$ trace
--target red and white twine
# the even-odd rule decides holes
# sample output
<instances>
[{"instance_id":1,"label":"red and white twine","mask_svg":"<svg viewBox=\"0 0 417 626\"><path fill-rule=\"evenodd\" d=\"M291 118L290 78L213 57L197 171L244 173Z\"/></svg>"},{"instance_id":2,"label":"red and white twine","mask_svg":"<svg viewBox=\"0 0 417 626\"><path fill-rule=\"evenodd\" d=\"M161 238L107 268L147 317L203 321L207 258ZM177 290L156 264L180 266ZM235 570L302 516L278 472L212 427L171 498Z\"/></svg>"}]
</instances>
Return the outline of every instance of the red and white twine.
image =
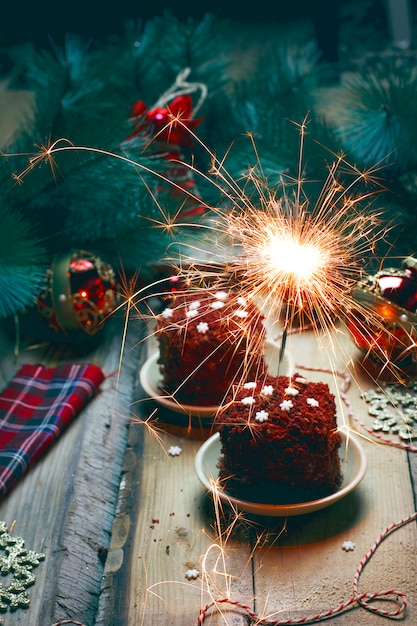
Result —
<instances>
[{"instance_id":1,"label":"red and white twine","mask_svg":"<svg viewBox=\"0 0 417 626\"><path fill-rule=\"evenodd\" d=\"M67 624L72 624L76 626L86 626L82 623L71 619L66 619L54 623L50 626L61 626Z\"/></svg>"},{"instance_id":2,"label":"red and white twine","mask_svg":"<svg viewBox=\"0 0 417 626\"><path fill-rule=\"evenodd\" d=\"M358 593L358 586L360 575L380 544L390 533L417 518L417 511L407 517L388 526L378 537L368 552L361 561L355 573L353 581L353 595L350 599L327 611L309 616L291 619L273 619L263 618L252 611L249 606L229 598L216 599L205 606L197 619L197 625L201 625L208 616L211 609L226 604L242 611L260 626L278 626L313 623L341 613L358 605L375 614L388 618L402 618L406 615L408 603L407 594L393 589L371 593ZM391 611L377 607L371 602L378 599L388 600L395 604L397 608Z\"/></svg>"}]
</instances>

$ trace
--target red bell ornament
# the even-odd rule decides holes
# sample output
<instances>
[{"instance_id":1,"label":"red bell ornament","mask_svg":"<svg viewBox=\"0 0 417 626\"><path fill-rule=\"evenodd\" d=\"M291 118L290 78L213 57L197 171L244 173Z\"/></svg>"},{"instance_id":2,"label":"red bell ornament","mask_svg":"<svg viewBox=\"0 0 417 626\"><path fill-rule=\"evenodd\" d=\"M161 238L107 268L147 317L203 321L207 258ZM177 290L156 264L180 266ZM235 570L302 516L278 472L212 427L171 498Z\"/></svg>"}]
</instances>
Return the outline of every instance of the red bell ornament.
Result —
<instances>
[{"instance_id":1,"label":"red bell ornament","mask_svg":"<svg viewBox=\"0 0 417 626\"><path fill-rule=\"evenodd\" d=\"M417 357L417 259L408 256L403 262L401 268L386 268L358 283L353 291L353 299L360 306L352 311L347 322L347 327L356 346L369 355L381 361L388 361L395 364L416 364Z\"/></svg>"}]
</instances>

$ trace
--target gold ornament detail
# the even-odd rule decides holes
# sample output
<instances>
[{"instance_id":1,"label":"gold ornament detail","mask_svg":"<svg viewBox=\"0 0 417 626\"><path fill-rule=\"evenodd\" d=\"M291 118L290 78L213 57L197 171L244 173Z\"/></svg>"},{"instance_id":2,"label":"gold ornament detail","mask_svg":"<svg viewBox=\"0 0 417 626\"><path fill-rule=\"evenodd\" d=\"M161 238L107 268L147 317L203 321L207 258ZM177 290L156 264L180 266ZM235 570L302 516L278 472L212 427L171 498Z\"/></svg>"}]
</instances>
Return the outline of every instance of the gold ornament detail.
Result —
<instances>
[{"instance_id":1,"label":"gold ornament detail","mask_svg":"<svg viewBox=\"0 0 417 626\"><path fill-rule=\"evenodd\" d=\"M105 319L110 315L117 305L118 299L115 275L114 271L110 265L92 253L82 250L77 250L69 253L56 255L49 270L47 271L45 288L38 297L37 310L39 314L55 332L61 332L67 335L82 332L88 335L94 335L103 327Z\"/></svg>"}]
</instances>

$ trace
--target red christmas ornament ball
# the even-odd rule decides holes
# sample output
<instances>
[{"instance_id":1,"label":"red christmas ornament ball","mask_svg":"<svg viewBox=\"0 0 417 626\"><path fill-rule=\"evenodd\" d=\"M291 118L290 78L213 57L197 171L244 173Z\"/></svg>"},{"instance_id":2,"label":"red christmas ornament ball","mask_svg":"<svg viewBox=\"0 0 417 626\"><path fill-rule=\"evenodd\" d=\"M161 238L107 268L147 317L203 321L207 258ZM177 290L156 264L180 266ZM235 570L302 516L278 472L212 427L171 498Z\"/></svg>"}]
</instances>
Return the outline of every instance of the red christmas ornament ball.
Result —
<instances>
[{"instance_id":1,"label":"red christmas ornament ball","mask_svg":"<svg viewBox=\"0 0 417 626\"><path fill-rule=\"evenodd\" d=\"M347 321L347 327L356 346L368 354L382 361L388 360L393 363L398 363L404 361L415 362L417 358L416 342L417 338L417 259L409 257L403 260L402 268L387 268L367 277L357 284L353 292L353 298L359 307L353 309Z\"/></svg>"},{"instance_id":2,"label":"red christmas ornament ball","mask_svg":"<svg viewBox=\"0 0 417 626\"><path fill-rule=\"evenodd\" d=\"M81 336L94 336L103 329L105 320L117 306L118 300L115 273L111 266L93 253L82 250L76 250L67 253L55 255L46 276L45 287L38 296L36 308L40 318L47 322L48 327L58 334L72 339Z\"/></svg>"}]
</instances>

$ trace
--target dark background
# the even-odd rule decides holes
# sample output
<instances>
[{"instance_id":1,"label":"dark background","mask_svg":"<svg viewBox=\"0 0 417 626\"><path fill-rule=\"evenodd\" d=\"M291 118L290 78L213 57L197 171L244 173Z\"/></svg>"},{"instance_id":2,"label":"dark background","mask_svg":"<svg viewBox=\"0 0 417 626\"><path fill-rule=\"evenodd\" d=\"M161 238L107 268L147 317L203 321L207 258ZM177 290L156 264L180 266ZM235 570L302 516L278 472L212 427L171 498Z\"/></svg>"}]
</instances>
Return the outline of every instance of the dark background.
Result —
<instances>
[{"instance_id":1,"label":"dark background","mask_svg":"<svg viewBox=\"0 0 417 626\"><path fill-rule=\"evenodd\" d=\"M161 14L168 8L178 19L194 18L198 19L208 12L223 18L252 23L258 22L281 23L289 20L310 19L315 20L317 28L328 31L332 29L338 4L342 5L353 0L272 0L229 0L206 2L186 0L170 1L164 0L136 1L118 0L111 2L92 0L53 1L49 0L8 0L3 3L0 13L0 45L6 46L31 41L37 46L49 47L51 40L56 44L62 43L66 33L77 34L87 38L101 39L109 36L122 34L126 20L138 21L150 19ZM361 3L370 7L369 19L377 19L384 14L383 0L356 0L356 4Z\"/></svg>"}]
</instances>

